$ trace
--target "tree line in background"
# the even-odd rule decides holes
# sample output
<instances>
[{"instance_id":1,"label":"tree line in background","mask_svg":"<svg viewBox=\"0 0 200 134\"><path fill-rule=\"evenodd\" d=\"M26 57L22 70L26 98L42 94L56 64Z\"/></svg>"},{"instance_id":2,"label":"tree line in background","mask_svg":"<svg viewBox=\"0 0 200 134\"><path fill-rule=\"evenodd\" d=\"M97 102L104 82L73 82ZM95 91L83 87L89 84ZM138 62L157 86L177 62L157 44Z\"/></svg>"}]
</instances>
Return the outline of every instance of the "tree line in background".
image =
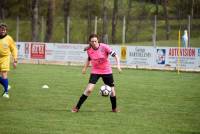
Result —
<instances>
[{"instance_id":1,"label":"tree line in background","mask_svg":"<svg viewBox=\"0 0 200 134\"><path fill-rule=\"evenodd\" d=\"M32 0L14 0L10 1L6 0L1 0L0 5L0 18L2 21L7 18L13 18L17 16L21 18L26 20L30 20L31 24L32 37L32 41L39 41L39 29L41 24L38 19L42 16L45 16L46 20L46 30L44 40L46 42L52 41L52 36L55 34L53 30L55 26L54 22L56 17L63 17L64 29L64 37L66 42L67 34L67 22L68 17L73 17L79 19L87 19L87 36L93 32L93 30L91 26L95 16L102 19L102 30L97 34L101 34L102 42L108 42L108 33L111 32L111 41L113 44L117 42L116 35L118 31L117 26L118 20L126 16L126 34L131 27L130 20L137 20L140 24L144 18L151 16L157 16L165 21L166 39L169 41L170 37L169 33L170 29L169 19L178 19L187 18L188 15L190 15L192 19L198 19L200 14L200 0L94 0ZM142 26L138 26L135 33L137 39L137 33ZM111 28L109 28L109 22L111 22Z\"/></svg>"}]
</instances>

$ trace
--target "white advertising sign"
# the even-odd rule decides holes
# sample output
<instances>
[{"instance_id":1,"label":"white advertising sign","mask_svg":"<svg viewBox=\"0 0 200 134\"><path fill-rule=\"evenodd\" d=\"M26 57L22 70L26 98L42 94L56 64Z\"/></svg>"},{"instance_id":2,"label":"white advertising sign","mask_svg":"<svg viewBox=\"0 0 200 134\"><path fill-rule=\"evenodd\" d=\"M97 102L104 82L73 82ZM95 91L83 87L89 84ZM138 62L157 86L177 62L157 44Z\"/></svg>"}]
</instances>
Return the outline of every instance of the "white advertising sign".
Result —
<instances>
[{"instance_id":1,"label":"white advertising sign","mask_svg":"<svg viewBox=\"0 0 200 134\"><path fill-rule=\"evenodd\" d=\"M63 61L85 62L85 60L87 56L86 57L86 52L83 51L85 46L87 45L75 44L61 44L57 43L53 44L54 43L48 43L50 44L46 45L46 60Z\"/></svg>"},{"instance_id":2,"label":"white advertising sign","mask_svg":"<svg viewBox=\"0 0 200 134\"><path fill-rule=\"evenodd\" d=\"M180 69L200 70L200 48L183 48L183 46L180 50L180 56L179 53L179 49L176 47L160 47L138 46L126 46L114 45L110 45L110 46L117 54L120 59L121 65L127 66L151 68L151 69L155 68L166 69L166 67L171 68L175 68L175 70L178 66ZM17 42L16 45L18 50L18 54L19 60L21 59L26 60L37 59L37 56L41 61L41 56L46 61L67 62L71 62L84 63L87 58L87 52L83 51L87 44L77 44L47 43L21 42ZM32 53L32 49L31 49L34 45L36 49L37 48L42 48L37 46L44 46L45 51L41 54L45 54L43 56L39 53ZM111 62L112 66L113 65L117 64L114 58L110 56L109 58ZM35 52L40 52L39 50Z\"/></svg>"},{"instance_id":3,"label":"white advertising sign","mask_svg":"<svg viewBox=\"0 0 200 134\"><path fill-rule=\"evenodd\" d=\"M154 63L155 58L154 55L154 50L156 50L152 47L148 47L134 46L128 46L127 49L127 65L145 66L152 66Z\"/></svg>"}]
</instances>

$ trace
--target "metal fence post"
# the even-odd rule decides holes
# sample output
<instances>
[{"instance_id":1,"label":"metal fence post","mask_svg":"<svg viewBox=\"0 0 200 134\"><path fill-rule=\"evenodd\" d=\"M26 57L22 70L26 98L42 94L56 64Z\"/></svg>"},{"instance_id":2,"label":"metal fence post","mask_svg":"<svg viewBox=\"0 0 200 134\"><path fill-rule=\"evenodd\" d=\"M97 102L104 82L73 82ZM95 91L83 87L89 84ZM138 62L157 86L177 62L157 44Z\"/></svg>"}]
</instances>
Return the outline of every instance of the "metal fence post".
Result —
<instances>
[{"instance_id":1,"label":"metal fence post","mask_svg":"<svg viewBox=\"0 0 200 134\"><path fill-rule=\"evenodd\" d=\"M154 18L154 27L153 40L153 46L156 47L156 42L157 38L156 40L157 32L157 15L155 15Z\"/></svg>"},{"instance_id":2,"label":"metal fence post","mask_svg":"<svg viewBox=\"0 0 200 134\"><path fill-rule=\"evenodd\" d=\"M97 16L95 16L95 22L94 29L94 33L97 34Z\"/></svg>"},{"instance_id":3,"label":"metal fence post","mask_svg":"<svg viewBox=\"0 0 200 134\"><path fill-rule=\"evenodd\" d=\"M16 42L20 41L19 40L19 16L17 16L16 23Z\"/></svg>"},{"instance_id":4,"label":"metal fence post","mask_svg":"<svg viewBox=\"0 0 200 134\"><path fill-rule=\"evenodd\" d=\"M41 23L41 40L43 43L44 39L44 16L42 16Z\"/></svg>"},{"instance_id":5,"label":"metal fence post","mask_svg":"<svg viewBox=\"0 0 200 134\"><path fill-rule=\"evenodd\" d=\"M191 47L190 40L190 30L191 22L190 24L191 19L189 14L188 17L188 47Z\"/></svg>"},{"instance_id":6,"label":"metal fence post","mask_svg":"<svg viewBox=\"0 0 200 134\"><path fill-rule=\"evenodd\" d=\"M125 36L126 26L126 17L124 15L123 19L123 23L122 36L122 43L124 46L125 42L125 38L126 34Z\"/></svg>"},{"instance_id":7,"label":"metal fence post","mask_svg":"<svg viewBox=\"0 0 200 134\"><path fill-rule=\"evenodd\" d=\"M67 20L67 43L69 43L70 30L70 17L68 15Z\"/></svg>"}]
</instances>

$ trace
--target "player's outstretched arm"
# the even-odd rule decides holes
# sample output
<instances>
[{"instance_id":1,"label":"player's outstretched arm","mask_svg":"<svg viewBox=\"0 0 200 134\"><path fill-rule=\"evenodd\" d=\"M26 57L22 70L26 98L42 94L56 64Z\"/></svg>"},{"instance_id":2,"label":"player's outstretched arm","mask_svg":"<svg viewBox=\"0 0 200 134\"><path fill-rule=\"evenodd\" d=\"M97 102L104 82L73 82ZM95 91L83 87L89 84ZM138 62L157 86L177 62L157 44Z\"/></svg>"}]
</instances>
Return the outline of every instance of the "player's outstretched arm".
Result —
<instances>
[{"instance_id":1,"label":"player's outstretched arm","mask_svg":"<svg viewBox=\"0 0 200 134\"><path fill-rule=\"evenodd\" d=\"M82 74L85 74L88 67L90 63L88 59L87 59L84 66L82 70Z\"/></svg>"},{"instance_id":2,"label":"player's outstretched arm","mask_svg":"<svg viewBox=\"0 0 200 134\"><path fill-rule=\"evenodd\" d=\"M114 57L117 64L117 68L120 74L122 71L120 65L120 61L118 56L116 54Z\"/></svg>"}]
</instances>

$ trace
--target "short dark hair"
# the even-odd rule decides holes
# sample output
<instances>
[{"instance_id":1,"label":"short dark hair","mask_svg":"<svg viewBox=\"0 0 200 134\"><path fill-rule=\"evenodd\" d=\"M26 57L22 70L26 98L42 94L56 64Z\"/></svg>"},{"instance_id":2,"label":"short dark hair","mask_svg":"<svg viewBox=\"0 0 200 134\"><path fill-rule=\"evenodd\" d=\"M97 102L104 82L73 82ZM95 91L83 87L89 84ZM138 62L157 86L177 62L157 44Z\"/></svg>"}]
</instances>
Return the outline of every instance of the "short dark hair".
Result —
<instances>
[{"instance_id":1,"label":"short dark hair","mask_svg":"<svg viewBox=\"0 0 200 134\"><path fill-rule=\"evenodd\" d=\"M92 38L96 37L99 41L99 38L97 34L91 34L89 37L88 41L91 41L91 37Z\"/></svg>"},{"instance_id":2,"label":"short dark hair","mask_svg":"<svg viewBox=\"0 0 200 134\"><path fill-rule=\"evenodd\" d=\"M0 23L0 27L2 27L7 29L7 24L3 23Z\"/></svg>"}]
</instances>

